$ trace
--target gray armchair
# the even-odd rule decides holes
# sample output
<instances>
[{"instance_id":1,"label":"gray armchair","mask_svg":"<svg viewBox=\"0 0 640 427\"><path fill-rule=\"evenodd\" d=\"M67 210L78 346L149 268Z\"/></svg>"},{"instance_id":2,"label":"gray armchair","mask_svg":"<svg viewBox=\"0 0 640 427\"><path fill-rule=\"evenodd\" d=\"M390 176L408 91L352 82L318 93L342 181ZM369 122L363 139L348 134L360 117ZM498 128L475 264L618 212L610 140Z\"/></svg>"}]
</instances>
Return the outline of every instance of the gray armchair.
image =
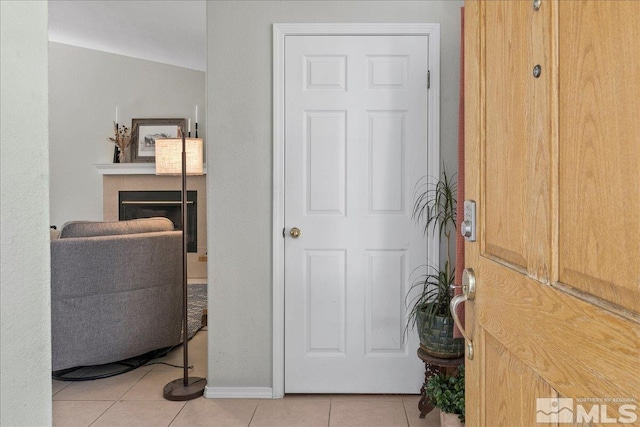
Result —
<instances>
[{"instance_id":1,"label":"gray armchair","mask_svg":"<svg viewBox=\"0 0 640 427\"><path fill-rule=\"evenodd\" d=\"M89 366L109 363L144 354L153 350L181 343L182 266L181 231L174 231L173 223L168 218L146 218L127 221L105 222L71 222L64 225L58 238L51 240L51 270L52 370L56 371L81 366Z\"/></svg>"}]
</instances>

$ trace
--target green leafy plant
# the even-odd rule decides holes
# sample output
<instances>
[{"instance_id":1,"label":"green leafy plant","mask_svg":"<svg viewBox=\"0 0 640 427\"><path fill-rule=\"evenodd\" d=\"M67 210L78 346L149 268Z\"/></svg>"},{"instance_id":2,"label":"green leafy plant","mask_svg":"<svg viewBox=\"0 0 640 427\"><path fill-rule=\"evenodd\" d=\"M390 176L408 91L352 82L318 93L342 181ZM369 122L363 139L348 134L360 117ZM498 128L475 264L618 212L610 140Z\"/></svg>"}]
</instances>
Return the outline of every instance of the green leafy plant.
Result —
<instances>
[{"instance_id":1,"label":"green leafy plant","mask_svg":"<svg viewBox=\"0 0 640 427\"><path fill-rule=\"evenodd\" d=\"M417 278L412 285L406 297L415 293L410 301L405 299L405 303L410 307L407 322L407 328L410 326L415 327L417 318L420 312L424 313L428 328L432 325L436 316L450 317L449 306L453 293L455 270L452 260L452 247L456 230L457 202L456 198L457 186L455 175L449 176L444 167L441 178L434 182L426 177L420 180L416 186L416 197L413 209L413 219L418 223L424 222L423 232L426 236L430 230L433 236L438 236L440 240L445 239L446 243L446 259L443 268L432 264L427 266L428 273ZM420 289L416 294L415 289Z\"/></svg>"},{"instance_id":2,"label":"green leafy plant","mask_svg":"<svg viewBox=\"0 0 640 427\"><path fill-rule=\"evenodd\" d=\"M413 217L417 222L425 220L424 231L425 236L431 226L433 235L437 232L439 237L447 239L447 247L451 248L451 233L456 229L457 203L456 197L457 189L457 184L454 179L456 174L449 177L443 165L443 170L441 179L433 183L424 178L419 181L416 187L417 196L414 204Z\"/></svg>"},{"instance_id":3,"label":"green leafy plant","mask_svg":"<svg viewBox=\"0 0 640 427\"><path fill-rule=\"evenodd\" d=\"M448 375L441 373L433 375L427 379L426 386L426 394L434 405L444 412L448 413L457 414L461 422L465 423L465 365L460 365L457 370L457 375Z\"/></svg>"},{"instance_id":4,"label":"green leafy plant","mask_svg":"<svg viewBox=\"0 0 640 427\"><path fill-rule=\"evenodd\" d=\"M414 281L407 295L411 295L413 289L419 289L418 293L410 300L406 302L410 308L407 323L407 327L415 327L421 311L424 316L427 328L433 325L436 316L441 316L450 317L449 306L452 296L452 287L454 283L455 269L450 267L447 260L444 268L440 270L437 266L429 265L428 268L431 272L431 274L422 275Z\"/></svg>"}]
</instances>

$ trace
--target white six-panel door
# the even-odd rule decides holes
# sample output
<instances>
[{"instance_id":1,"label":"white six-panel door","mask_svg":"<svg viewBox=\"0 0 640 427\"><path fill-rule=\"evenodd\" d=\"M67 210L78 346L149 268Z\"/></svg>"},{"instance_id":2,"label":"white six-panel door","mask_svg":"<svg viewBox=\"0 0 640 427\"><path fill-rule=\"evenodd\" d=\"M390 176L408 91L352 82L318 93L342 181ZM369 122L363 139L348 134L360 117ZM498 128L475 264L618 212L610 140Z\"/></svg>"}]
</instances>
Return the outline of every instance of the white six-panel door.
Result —
<instances>
[{"instance_id":1,"label":"white six-panel door","mask_svg":"<svg viewBox=\"0 0 640 427\"><path fill-rule=\"evenodd\" d=\"M426 36L331 36L314 35L289 37L285 40L284 139L285 205L284 209L285 393L417 393L423 380L423 365L416 356L418 342L415 330L403 338L406 314L405 297L412 280L419 274L413 270L426 263L426 242L411 217L415 183L427 173L427 99L428 41ZM294 226L302 231L297 239L289 234Z\"/></svg>"}]
</instances>

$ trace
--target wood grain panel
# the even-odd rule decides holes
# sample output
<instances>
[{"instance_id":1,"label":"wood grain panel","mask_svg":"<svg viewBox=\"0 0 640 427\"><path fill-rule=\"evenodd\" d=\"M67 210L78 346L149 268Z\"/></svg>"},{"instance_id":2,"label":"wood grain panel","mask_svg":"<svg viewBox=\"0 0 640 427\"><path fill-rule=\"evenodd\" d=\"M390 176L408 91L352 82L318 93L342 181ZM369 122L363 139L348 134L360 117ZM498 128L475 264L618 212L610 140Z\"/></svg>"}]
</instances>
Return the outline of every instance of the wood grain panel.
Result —
<instances>
[{"instance_id":1,"label":"wood grain panel","mask_svg":"<svg viewBox=\"0 0 640 427\"><path fill-rule=\"evenodd\" d=\"M464 105L465 135L465 199L478 201L478 243L465 242L465 260L466 266L474 266L478 259L480 242L484 241L484 232L485 228L480 221L484 216L484 205L479 200L481 181L478 177L484 153L481 149L481 139L484 134L484 104L482 100L484 91L484 70L482 66L482 53L484 49L484 39L480 24L484 21L482 10L478 1L466 1L464 9L464 78L465 96ZM474 360L465 359L465 403L466 425L471 426L479 425L484 416L485 408L485 393L481 389L484 362L483 357L483 340L479 338L482 331L476 325L475 304L467 303L465 309L465 328L475 342L475 353Z\"/></svg>"},{"instance_id":2,"label":"wood grain panel","mask_svg":"<svg viewBox=\"0 0 640 427\"><path fill-rule=\"evenodd\" d=\"M595 2L559 2L560 98L560 181L562 185L559 195L561 218L559 225L559 253L560 281L635 312L640 312L640 59L638 51L640 36L640 1Z\"/></svg>"},{"instance_id":3,"label":"wood grain panel","mask_svg":"<svg viewBox=\"0 0 640 427\"><path fill-rule=\"evenodd\" d=\"M477 290L475 301L466 302L466 323L475 351L474 359L467 361L467 426L536 425L535 406L537 397L600 398L638 398L640 379L635 373L640 362L640 269L639 225L634 213L640 210L640 124L640 64L633 54L639 50L640 2L601 2L543 1L539 11L533 11L531 2L465 1L465 54L466 198L478 202L478 243L466 243L466 266L476 270ZM626 312L606 304L599 297L622 305L619 300L626 298ZM591 291L597 298L577 292L558 282L558 278L577 289ZM542 75L535 80L530 73L536 63L542 66ZM613 414L621 403L609 402L608 414Z\"/></svg>"},{"instance_id":4,"label":"wood grain panel","mask_svg":"<svg viewBox=\"0 0 640 427\"><path fill-rule=\"evenodd\" d=\"M564 397L636 397L640 388L640 377L634 374L640 361L640 324L616 315L568 295L558 290L531 280L510 269L502 268L491 261L481 258L476 272L477 278L482 284L476 296L475 313L483 329L492 335L515 356L548 382ZM504 292L504 283L510 284L509 292Z\"/></svg>"},{"instance_id":5,"label":"wood grain panel","mask_svg":"<svg viewBox=\"0 0 640 427\"><path fill-rule=\"evenodd\" d=\"M516 30L530 26L526 13L510 13L512 8L525 9L531 6L526 2L485 2L484 6L484 23L491 21L491 25L484 25L486 42L484 66L490 67L491 78L486 80L486 139L491 142L486 146L486 167L484 171L486 183L485 216L486 230L485 251L514 265L526 267L525 247L523 237L526 221L526 197L527 165L523 163L526 158L528 136L531 132L529 117L531 113L529 105L521 100L533 98L530 89L530 63L528 55L514 55L508 46L517 45L523 51L529 51L531 47L531 32Z\"/></svg>"},{"instance_id":6,"label":"wood grain panel","mask_svg":"<svg viewBox=\"0 0 640 427\"><path fill-rule=\"evenodd\" d=\"M555 390L541 378L514 356L497 340L489 334L485 334L484 339L485 347L486 385L485 389L486 399L492 401L492 410L487 412L483 425L492 426L524 426L536 424L536 398L544 398L557 397ZM508 384L508 387L496 387L495 384ZM540 423L535 425L545 426L550 424Z\"/></svg>"},{"instance_id":7,"label":"wood grain panel","mask_svg":"<svg viewBox=\"0 0 640 427\"><path fill-rule=\"evenodd\" d=\"M553 61L551 7L546 7L537 12L532 9L530 2L490 2L482 2L485 10L484 27L486 41L484 65L487 69L486 92L483 102L486 107L486 158L483 174L486 181L485 214L486 231L485 250L488 254L525 269L530 276L545 280L551 275L551 226L550 215L552 200L550 177L547 167L551 159L554 105L551 88L554 83ZM531 74L535 65L541 65L542 73L537 79Z\"/></svg>"}]
</instances>

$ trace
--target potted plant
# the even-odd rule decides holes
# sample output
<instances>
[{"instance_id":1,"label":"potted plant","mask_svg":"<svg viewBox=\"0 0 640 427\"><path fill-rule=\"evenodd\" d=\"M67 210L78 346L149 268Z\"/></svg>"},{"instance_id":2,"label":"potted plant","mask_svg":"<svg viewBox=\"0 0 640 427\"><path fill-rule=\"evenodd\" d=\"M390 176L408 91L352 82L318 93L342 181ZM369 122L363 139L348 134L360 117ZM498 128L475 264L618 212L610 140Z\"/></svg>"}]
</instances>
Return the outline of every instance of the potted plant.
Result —
<instances>
[{"instance_id":1,"label":"potted plant","mask_svg":"<svg viewBox=\"0 0 640 427\"><path fill-rule=\"evenodd\" d=\"M440 418L441 420L441 427L452 427L461 426L465 421L465 376L464 365L460 365L457 369L457 373L451 375L440 373L433 375L427 379L426 386L426 393L432 404L441 410Z\"/></svg>"},{"instance_id":2,"label":"potted plant","mask_svg":"<svg viewBox=\"0 0 640 427\"><path fill-rule=\"evenodd\" d=\"M414 220L419 223L424 221L424 235L431 234L439 239L440 243L445 242L446 256L443 267L431 264L427 266L427 274L419 277L412 285L407 296L414 295L410 300L406 300L409 310L406 327L417 327L422 348L429 355L442 358L456 358L464 355L464 339L453 337L454 323L449 308L453 293L455 270L453 261L452 246L455 241L457 204L456 197L457 186L454 177L449 177L443 167L442 178L435 182L419 182L413 213Z\"/></svg>"}]
</instances>

